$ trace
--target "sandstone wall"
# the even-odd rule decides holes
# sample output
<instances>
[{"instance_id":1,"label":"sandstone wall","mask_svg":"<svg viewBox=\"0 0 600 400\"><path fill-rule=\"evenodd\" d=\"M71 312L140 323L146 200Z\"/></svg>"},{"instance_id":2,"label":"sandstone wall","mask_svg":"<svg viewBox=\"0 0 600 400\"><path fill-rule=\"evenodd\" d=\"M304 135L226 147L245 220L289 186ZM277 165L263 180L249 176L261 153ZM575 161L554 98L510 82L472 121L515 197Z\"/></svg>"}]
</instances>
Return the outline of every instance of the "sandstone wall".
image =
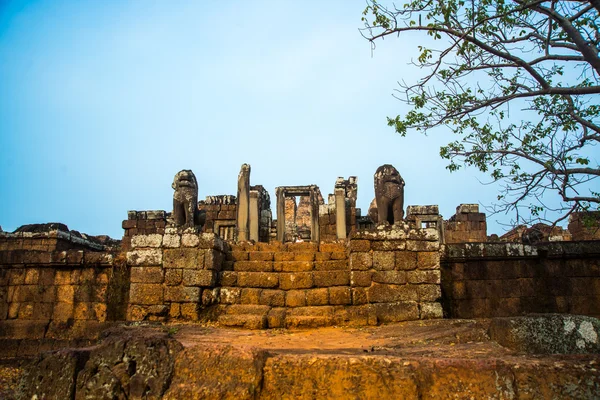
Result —
<instances>
[{"instance_id":1,"label":"sandstone wall","mask_svg":"<svg viewBox=\"0 0 600 400\"><path fill-rule=\"evenodd\" d=\"M528 313L543 313L547 312L568 313L595 316L600 316L600 240L587 242L558 242L544 243L534 246L512 243L481 243L446 245L442 260L442 285L445 310L449 318L484 318L522 315Z\"/></svg>"},{"instance_id":2,"label":"sandstone wall","mask_svg":"<svg viewBox=\"0 0 600 400\"><path fill-rule=\"evenodd\" d=\"M0 355L9 356L34 354L41 350L59 346L72 339L83 340L94 338L107 322L124 319L124 307L129 277L123 263L122 267L111 253L89 249L79 249L57 250L70 247L85 247L84 241L77 244L65 238L68 233L55 232L25 235L4 234L0 235L0 339L2 343Z\"/></svg>"},{"instance_id":3,"label":"sandstone wall","mask_svg":"<svg viewBox=\"0 0 600 400\"><path fill-rule=\"evenodd\" d=\"M485 213L480 213L478 204L462 204L457 207L456 214L447 221L444 222L444 229L445 243L462 243L487 242L487 226Z\"/></svg>"}]
</instances>

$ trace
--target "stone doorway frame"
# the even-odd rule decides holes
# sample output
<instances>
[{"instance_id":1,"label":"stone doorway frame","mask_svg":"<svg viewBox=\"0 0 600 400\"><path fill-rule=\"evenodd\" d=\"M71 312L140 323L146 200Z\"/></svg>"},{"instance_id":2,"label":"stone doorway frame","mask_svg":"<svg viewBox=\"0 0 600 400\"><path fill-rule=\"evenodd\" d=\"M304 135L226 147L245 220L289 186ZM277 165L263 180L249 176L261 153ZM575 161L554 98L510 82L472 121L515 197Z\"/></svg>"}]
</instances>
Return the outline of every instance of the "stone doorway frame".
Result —
<instances>
[{"instance_id":1,"label":"stone doorway frame","mask_svg":"<svg viewBox=\"0 0 600 400\"><path fill-rule=\"evenodd\" d=\"M309 185L305 186L284 186L276 187L277 209L277 239L284 244L285 234L285 197L305 196L309 196L311 223L311 242L319 243L320 239L319 220L319 188L315 185Z\"/></svg>"}]
</instances>

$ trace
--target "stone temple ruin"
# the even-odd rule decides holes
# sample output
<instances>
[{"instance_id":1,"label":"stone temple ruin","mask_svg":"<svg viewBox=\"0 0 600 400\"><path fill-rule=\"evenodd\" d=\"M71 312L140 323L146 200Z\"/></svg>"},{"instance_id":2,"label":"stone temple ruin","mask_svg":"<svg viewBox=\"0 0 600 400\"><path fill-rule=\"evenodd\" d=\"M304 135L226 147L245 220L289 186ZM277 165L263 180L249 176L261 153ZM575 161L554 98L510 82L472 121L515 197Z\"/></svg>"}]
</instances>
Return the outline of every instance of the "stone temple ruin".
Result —
<instances>
[{"instance_id":1,"label":"stone temple ruin","mask_svg":"<svg viewBox=\"0 0 600 400\"><path fill-rule=\"evenodd\" d=\"M365 216L357 206L358 178L337 178L326 201L316 185L276 187L274 213L270 197L263 186L251 183L251 166L243 164L238 177L238 189L236 195L208 195L197 201L202 188L191 169L178 172L173 180L173 210L129 211L122 224L124 235L120 242L104 237L92 237L70 230L61 224L23 226L13 233L0 232L0 342L0 357L26 356L66 345L83 346L91 344L101 331L121 321L157 323L180 321L216 321L220 326L253 329L337 326L373 326L383 323L421 320L512 317L533 313L563 313L600 317L600 231L583 223L581 214L572 215L568 231L545 226L519 227L501 237L487 236L486 217L476 204L460 204L451 218L444 220L436 205L404 205L405 182L393 165L383 165L374 173L374 200ZM600 220L596 212L585 216Z\"/></svg>"}]
</instances>

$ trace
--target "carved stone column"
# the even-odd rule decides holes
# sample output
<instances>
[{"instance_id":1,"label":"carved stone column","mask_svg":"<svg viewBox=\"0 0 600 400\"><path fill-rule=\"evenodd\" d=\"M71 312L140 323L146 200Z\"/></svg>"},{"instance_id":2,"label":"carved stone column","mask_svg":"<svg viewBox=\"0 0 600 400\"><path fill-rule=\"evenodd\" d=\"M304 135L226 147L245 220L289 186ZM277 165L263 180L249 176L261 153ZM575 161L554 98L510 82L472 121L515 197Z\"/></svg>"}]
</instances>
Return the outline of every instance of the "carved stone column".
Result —
<instances>
[{"instance_id":1,"label":"carved stone column","mask_svg":"<svg viewBox=\"0 0 600 400\"><path fill-rule=\"evenodd\" d=\"M238 187L237 198L238 202L237 207L236 225L237 235L236 241L247 241L249 238L249 192L250 168L250 164L243 164L238 177Z\"/></svg>"},{"instance_id":2,"label":"carved stone column","mask_svg":"<svg viewBox=\"0 0 600 400\"><path fill-rule=\"evenodd\" d=\"M283 243L285 235L285 191L280 187L276 187L277 215L277 240Z\"/></svg>"},{"instance_id":3,"label":"carved stone column","mask_svg":"<svg viewBox=\"0 0 600 400\"><path fill-rule=\"evenodd\" d=\"M318 196L316 190L315 191L316 186L311 188L310 194L311 212L311 242L319 243L320 239L319 214L319 201Z\"/></svg>"},{"instance_id":4,"label":"carved stone column","mask_svg":"<svg viewBox=\"0 0 600 400\"><path fill-rule=\"evenodd\" d=\"M259 209L258 198L259 194L258 190L251 190L249 194L249 224L250 240L259 241Z\"/></svg>"},{"instance_id":5,"label":"carved stone column","mask_svg":"<svg viewBox=\"0 0 600 400\"><path fill-rule=\"evenodd\" d=\"M335 195L336 217L336 233L338 239L346 239L346 218L345 195L345 188L334 188Z\"/></svg>"}]
</instances>

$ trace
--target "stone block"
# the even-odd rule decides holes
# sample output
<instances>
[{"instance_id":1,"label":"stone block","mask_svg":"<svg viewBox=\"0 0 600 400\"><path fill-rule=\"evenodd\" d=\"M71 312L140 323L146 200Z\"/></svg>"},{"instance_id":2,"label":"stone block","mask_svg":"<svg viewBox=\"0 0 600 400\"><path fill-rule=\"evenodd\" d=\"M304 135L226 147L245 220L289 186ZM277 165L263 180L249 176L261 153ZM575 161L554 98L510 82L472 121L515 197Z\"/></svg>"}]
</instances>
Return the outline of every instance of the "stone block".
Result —
<instances>
[{"instance_id":1,"label":"stone block","mask_svg":"<svg viewBox=\"0 0 600 400\"><path fill-rule=\"evenodd\" d=\"M354 252L369 252L371 249L371 241L367 240L355 239L351 239L349 243L348 247L351 253Z\"/></svg>"},{"instance_id":2,"label":"stone block","mask_svg":"<svg viewBox=\"0 0 600 400\"><path fill-rule=\"evenodd\" d=\"M401 285L407 283L407 276L405 271L375 271L372 276L372 280L375 282L381 283Z\"/></svg>"},{"instance_id":3,"label":"stone block","mask_svg":"<svg viewBox=\"0 0 600 400\"><path fill-rule=\"evenodd\" d=\"M302 290L291 290L286 292L286 307L302 307L306 306L307 300L306 295L306 291Z\"/></svg>"},{"instance_id":4,"label":"stone block","mask_svg":"<svg viewBox=\"0 0 600 400\"><path fill-rule=\"evenodd\" d=\"M315 260L315 253L313 252L294 252L294 261L306 262L311 262Z\"/></svg>"},{"instance_id":5,"label":"stone block","mask_svg":"<svg viewBox=\"0 0 600 400\"><path fill-rule=\"evenodd\" d=\"M147 266L157 265L161 265L163 261L163 255L161 249L140 249L128 252L127 253L127 262L129 265L136 266L142 265Z\"/></svg>"},{"instance_id":6,"label":"stone block","mask_svg":"<svg viewBox=\"0 0 600 400\"><path fill-rule=\"evenodd\" d=\"M329 261L331 258L331 252L319 252L315 254L315 260L318 261Z\"/></svg>"},{"instance_id":7,"label":"stone block","mask_svg":"<svg viewBox=\"0 0 600 400\"><path fill-rule=\"evenodd\" d=\"M192 270L184 269L183 272L183 280L182 282L184 286L194 286L211 287L215 286L216 280L216 272L211 270Z\"/></svg>"},{"instance_id":8,"label":"stone block","mask_svg":"<svg viewBox=\"0 0 600 400\"><path fill-rule=\"evenodd\" d=\"M359 287L361 288L352 288L352 304L357 305L367 304L368 303L367 292L365 288Z\"/></svg>"},{"instance_id":9,"label":"stone block","mask_svg":"<svg viewBox=\"0 0 600 400\"><path fill-rule=\"evenodd\" d=\"M309 306L318 306L325 305L329 304L329 292L327 288L321 288L317 289L311 289L306 291L306 304Z\"/></svg>"},{"instance_id":10,"label":"stone block","mask_svg":"<svg viewBox=\"0 0 600 400\"><path fill-rule=\"evenodd\" d=\"M272 329L277 328L283 328L285 323L286 309L284 308L272 308L267 315L267 319L268 327Z\"/></svg>"},{"instance_id":11,"label":"stone block","mask_svg":"<svg viewBox=\"0 0 600 400\"><path fill-rule=\"evenodd\" d=\"M249 272L273 272L273 262L269 261L235 261L233 267L234 271Z\"/></svg>"},{"instance_id":12,"label":"stone block","mask_svg":"<svg viewBox=\"0 0 600 400\"><path fill-rule=\"evenodd\" d=\"M153 284L135 283L130 284L129 302L132 304L147 305L155 304L159 304L163 303L164 298L163 287L161 284Z\"/></svg>"},{"instance_id":13,"label":"stone block","mask_svg":"<svg viewBox=\"0 0 600 400\"><path fill-rule=\"evenodd\" d=\"M371 285L372 281L372 276L373 272L371 271L351 271L350 274L350 281L352 286L357 286L366 287Z\"/></svg>"},{"instance_id":14,"label":"stone block","mask_svg":"<svg viewBox=\"0 0 600 400\"><path fill-rule=\"evenodd\" d=\"M59 285L56 289L56 300L59 302L69 303L73 303L74 299L75 290L75 286L73 285ZM23 289L26 287L22 287ZM19 300L22 301L24 300Z\"/></svg>"},{"instance_id":15,"label":"stone block","mask_svg":"<svg viewBox=\"0 0 600 400\"><path fill-rule=\"evenodd\" d=\"M194 248L181 248L177 249L164 249L164 268L200 269L204 269L205 265L205 250Z\"/></svg>"},{"instance_id":16,"label":"stone block","mask_svg":"<svg viewBox=\"0 0 600 400\"><path fill-rule=\"evenodd\" d=\"M274 261L293 261L294 259L294 253L292 252L277 252L275 253L274 254Z\"/></svg>"},{"instance_id":17,"label":"stone block","mask_svg":"<svg viewBox=\"0 0 600 400\"><path fill-rule=\"evenodd\" d=\"M38 284L39 277L40 273L39 269L28 268L25 274L24 283L28 285L33 285Z\"/></svg>"},{"instance_id":18,"label":"stone block","mask_svg":"<svg viewBox=\"0 0 600 400\"><path fill-rule=\"evenodd\" d=\"M293 243L289 242L291 243L285 243L284 248L286 251L293 252L305 252L303 251L312 252L317 252L319 247L317 243L309 242L301 242Z\"/></svg>"},{"instance_id":19,"label":"stone block","mask_svg":"<svg viewBox=\"0 0 600 400\"><path fill-rule=\"evenodd\" d=\"M181 318L186 319L184 320L197 321L199 318L199 304L195 303L184 303L180 305L180 312Z\"/></svg>"},{"instance_id":20,"label":"stone block","mask_svg":"<svg viewBox=\"0 0 600 400\"><path fill-rule=\"evenodd\" d=\"M371 247L373 251L401 251L406 249L406 240L402 239L400 240L390 240L376 241L372 242Z\"/></svg>"},{"instance_id":21,"label":"stone block","mask_svg":"<svg viewBox=\"0 0 600 400\"><path fill-rule=\"evenodd\" d=\"M181 307L180 303L171 303L170 306L169 313L169 317L172 318L179 318L181 314Z\"/></svg>"},{"instance_id":22,"label":"stone block","mask_svg":"<svg viewBox=\"0 0 600 400\"><path fill-rule=\"evenodd\" d=\"M181 235L181 246L184 247L196 247L200 244L200 240L197 234L189 233Z\"/></svg>"},{"instance_id":23,"label":"stone block","mask_svg":"<svg viewBox=\"0 0 600 400\"><path fill-rule=\"evenodd\" d=\"M220 286L236 286L237 284L237 274L236 272L228 271L224 271L220 273Z\"/></svg>"},{"instance_id":24,"label":"stone block","mask_svg":"<svg viewBox=\"0 0 600 400\"><path fill-rule=\"evenodd\" d=\"M373 251L373 268L377 270L393 270L395 266L395 255L393 251Z\"/></svg>"},{"instance_id":25,"label":"stone block","mask_svg":"<svg viewBox=\"0 0 600 400\"><path fill-rule=\"evenodd\" d=\"M299 289L307 289L313 287L313 277L312 273L308 272L299 272L295 273L279 273L279 287L284 290Z\"/></svg>"},{"instance_id":26,"label":"stone block","mask_svg":"<svg viewBox=\"0 0 600 400\"><path fill-rule=\"evenodd\" d=\"M350 271L316 271L313 275L314 282L314 286L319 287L341 286L350 285Z\"/></svg>"},{"instance_id":27,"label":"stone block","mask_svg":"<svg viewBox=\"0 0 600 400\"><path fill-rule=\"evenodd\" d=\"M238 286L243 287L275 288L279 285L279 277L277 273L261 272L239 272L237 282Z\"/></svg>"},{"instance_id":28,"label":"stone block","mask_svg":"<svg viewBox=\"0 0 600 400\"><path fill-rule=\"evenodd\" d=\"M204 269L209 269L213 270L220 271L224 263L225 257L224 253L218 250L214 249L206 249L205 254Z\"/></svg>"},{"instance_id":29,"label":"stone block","mask_svg":"<svg viewBox=\"0 0 600 400\"><path fill-rule=\"evenodd\" d=\"M334 260L342 260L346 261L348 258L346 253L344 252L332 252L331 255L331 259Z\"/></svg>"},{"instance_id":30,"label":"stone block","mask_svg":"<svg viewBox=\"0 0 600 400\"><path fill-rule=\"evenodd\" d=\"M259 315L229 314L224 315L220 315L218 319L220 325L224 326L244 328L245 329L264 329L268 326L268 322L267 315Z\"/></svg>"},{"instance_id":31,"label":"stone block","mask_svg":"<svg viewBox=\"0 0 600 400\"><path fill-rule=\"evenodd\" d=\"M162 244L164 248L179 248L181 245L181 236L177 234L165 234L163 237L163 242Z\"/></svg>"},{"instance_id":32,"label":"stone block","mask_svg":"<svg viewBox=\"0 0 600 400\"><path fill-rule=\"evenodd\" d=\"M423 252L432 251L439 251L439 242L435 241L415 240L408 240L406 243L406 250L411 251L425 251Z\"/></svg>"},{"instance_id":33,"label":"stone block","mask_svg":"<svg viewBox=\"0 0 600 400\"><path fill-rule=\"evenodd\" d=\"M128 307L127 316L127 320L132 321L141 321L145 319L148 314L148 310L146 306L136 305L132 305L131 303Z\"/></svg>"},{"instance_id":34,"label":"stone block","mask_svg":"<svg viewBox=\"0 0 600 400\"><path fill-rule=\"evenodd\" d=\"M174 286L169 286L164 288L164 301L177 302L183 303L186 302L192 302L196 303L200 302L201 287Z\"/></svg>"},{"instance_id":35,"label":"stone block","mask_svg":"<svg viewBox=\"0 0 600 400\"><path fill-rule=\"evenodd\" d=\"M67 264L72 265L79 265L83 263L83 256L84 252L81 250L67 250L66 260Z\"/></svg>"},{"instance_id":36,"label":"stone block","mask_svg":"<svg viewBox=\"0 0 600 400\"><path fill-rule=\"evenodd\" d=\"M241 288L231 287L222 287L219 294L220 304L236 304L240 302L241 294Z\"/></svg>"},{"instance_id":37,"label":"stone block","mask_svg":"<svg viewBox=\"0 0 600 400\"><path fill-rule=\"evenodd\" d=\"M319 247L319 251L322 252L345 252L346 250L346 242L344 241L339 241L341 242L333 243L326 243L322 242Z\"/></svg>"},{"instance_id":38,"label":"stone block","mask_svg":"<svg viewBox=\"0 0 600 400\"><path fill-rule=\"evenodd\" d=\"M440 269L440 253L436 251L434 252L417 252L417 269Z\"/></svg>"},{"instance_id":39,"label":"stone block","mask_svg":"<svg viewBox=\"0 0 600 400\"><path fill-rule=\"evenodd\" d=\"M130 281L133 283L163 283L163 271L162 267L131 267L130 272L131 270Z\"/></svg>"},{"instance_id":40,"label":"stone block","mask_svg":"<svg viewBox=\"0 0 600 400\"><path fill-rule=\"evenodd\" d=\"M252 251L248 253L249 259L251 261L273 261L273 254L272 252Z\"/></svg>"},{"instance_id":41,"label":"stone block","mask_svg":"<svg viewBox=\"0 0 600 400\"><path fill-rule=\"evenodd\" d=\"M373 257L371 252L358 252L350 254L350 270L367 270L372 268L373 262Z\"/></svg>"},{"instance_id":42,"label":"stone block","mask_svg":"<svg viewBox=\"0 0 600 400\"><path fill-rule=\"evenodd\" d=\"M345 270L349 270L348 261L346 259L342 260L318 261L315 262L315 269L319 271Z\"/></svg>"},{"instance_id":43,"label":"stone block","mask_svg":"<svg viewBox=\"0 0 600 400\"><path fill-rule=\"evenodd\" d=\"M161 246L163 238L163 236L158 234L151 234L147 235L136 235L132 236L131 243L132 248L157 248Z\"/></svg>"},{"instance_id":44,"label":"stone block","mask_svg":"<svg viewBox=\"0 0 600 400\"><path fill-rule=\"evenodd\" d=\"M407 281L410 283L421 283L440 284L441 280L441 275L439 270L417 270L413 271L407 271Z\"/></svg>"},{"instance_id":45,"label":"stone block","mask_svg":"<svg viewBox=\"0 0 600 400\"><path fill-rule=\"evenodd\" d=\"M367 288L367 298L370 303L390 303L402 301L415 301L419 299L415 285L395 285L374 283L371 287Z\"/></svg>"},{"instance_id":46,"label":"stone block","mask_svg":"<svg viewBox=\"0 0 600 400\"><path fill-rule=\"evenodd\" d=\"M183 279L183 269L165 269L164 272L164 281L166 285L171 286L175 286L181 284L181 283Z\"/></svg>"},{"instance_id":47,"label":"stone block","mask_svg":"<svg viewBox=\"0 0 600 400\"><path fill-rule=\"evenodd\" d=\"M264 289L260 294L259 304L266 305L273 307L283 307L285 304L285 292L281 290L276 290Z\"/></svg>"},{"instance_id":48,"label":"stone block","mask_svg":"<svg viewBox=\"0 0 600 400\"><path fill-rule=\"evenodd\" d=\"M313 262L307 261L277 261L273 263L273 267L274 271L281 272L304 272L313 270Z\"/></svg>"},{"instance_id":49,"label":"stone block","mask_svg":"<svg viewBox=\"0 0 600 400\"><path fill-rule=\"evenodd\" d=\"M424 284L422 285L417 285L418 300L421 302L435 302L440 300L441 296L441 286L434 284Z\"/></svg>"},{"instance_id":50,"label":"stone block","mask_svg":"<svg viewBox=\"0 0 600 400\"><path fill-rule=\"evenodd\" d=\"M65 322L73 317L74 307L73 303L57 302L54 306L52 318L55 322Z\"/></svg>"},{"instance_id":51,"label":"stone block","mask_svg":"<svg viewBox=\"0 0 600 400\"><path fill-rule=\"evenodd\" d=\"M406 251L399 251L395 252L396 262L396 270L412 270L416 269L417 265L417 253Z\"/></svg>"},{"instance_id":52,"label":"stone block","mask_svg":"<svg viewBox=\"0 0 600 400\"><path fill-rule=\"evenodd\" d=\"M379 323L384 323L408 321L419 319L419 312L418 303L411 301L403 301L405 302L387 303L372 304L375 311Z\"/></svg>"},{"instance_id":53,"label":"stone block","mask_svg":"<svg viewBox=\"0 0 600 400\"><path fill-rule=\"evenodd\" d=\"M332 287L328 288L329 294L329 303L332 305L347 305L352 304L351 291L350 287L346 286L338 286L336 287Z\"/></svg>"},{"instance_id":54,"label":"stone block","mask_svg":"<svg viewBox=\"0 0 600 400\"><path fill-rule=\"evenodd\" d=\"M248 261L249 259L249 253L248 251L244 251L236 250L237 251L232 251L230 252L232 261Z\"/></svg>"},{"instance_id":55,"label":"stone block","mask_svg":"<svg viewBox=\"0 0 600 400\"><path fill-rule=\"evenodd\" d=\"M259 304L260 296L262 289L254 288L243 288L241 292L240 301L241 304Z\"/></svg>"}]
</instances>

